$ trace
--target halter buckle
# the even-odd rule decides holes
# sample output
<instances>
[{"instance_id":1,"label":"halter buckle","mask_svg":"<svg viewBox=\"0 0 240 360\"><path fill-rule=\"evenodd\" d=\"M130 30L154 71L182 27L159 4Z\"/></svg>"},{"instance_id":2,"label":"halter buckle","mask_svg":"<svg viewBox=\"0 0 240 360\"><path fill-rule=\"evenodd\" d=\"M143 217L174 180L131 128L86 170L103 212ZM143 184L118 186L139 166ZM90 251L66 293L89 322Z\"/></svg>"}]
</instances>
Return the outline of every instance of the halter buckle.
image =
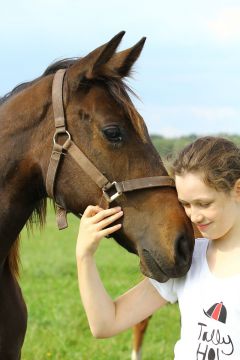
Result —
<instances>
[{"instance_id":1,"label":"halter buckle","mask_svg":"<svg viewBox=\"0 0 240 360\"><path fill-rule=\"evenodd\" d=\"M114 181L115 182L109 183L102 188L104 198L110 203L122 195L122 190L118 182Z\"/></svg>"}]
</instances>

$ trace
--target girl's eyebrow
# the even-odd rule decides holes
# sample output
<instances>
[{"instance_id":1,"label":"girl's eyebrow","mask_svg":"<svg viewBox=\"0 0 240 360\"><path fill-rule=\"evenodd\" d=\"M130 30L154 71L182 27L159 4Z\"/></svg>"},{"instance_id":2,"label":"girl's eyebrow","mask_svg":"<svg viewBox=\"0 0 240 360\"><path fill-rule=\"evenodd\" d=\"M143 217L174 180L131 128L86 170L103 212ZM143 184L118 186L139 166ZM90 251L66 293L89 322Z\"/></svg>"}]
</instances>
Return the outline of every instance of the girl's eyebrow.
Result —
<instances>
[{"instance_id":1,"label":"girl's eyebrow","mask_svg":"<svg viewBox=\"0 0 240 360\"><path fill-rule=\"evenodd\" d=\"M201 202L211 202L214 200L210 198L197 198L193 200L192 199L192 203ZM183 204L187 204L190 203L186 201L179 198L178 197L178 201Z\"/></svg>"}]
</instances>

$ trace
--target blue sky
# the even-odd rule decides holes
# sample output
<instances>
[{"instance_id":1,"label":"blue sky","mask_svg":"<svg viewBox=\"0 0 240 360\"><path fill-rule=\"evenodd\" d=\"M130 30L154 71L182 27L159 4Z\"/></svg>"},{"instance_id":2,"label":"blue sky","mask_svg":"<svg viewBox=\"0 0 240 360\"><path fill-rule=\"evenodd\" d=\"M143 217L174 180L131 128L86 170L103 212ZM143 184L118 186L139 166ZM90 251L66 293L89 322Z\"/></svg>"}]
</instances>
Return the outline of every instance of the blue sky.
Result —
<instances>
[{"instance_id":1,"label":"blue sky","mask_svg":"<svg viewBox=\"0 0 240 360\"><path fill-rule=\"evenodd\" d=\"M128 81L142 101L133 100L143 116L151 134L161 134L169 137L195 133L200 135L224 132L240 134L240 2L228 0L167 0L149 0L142 3L138 0L105 1L59 0L9 0L1 4L0 19L1 45L0 68L0 97L10 90L16 85L39 76L50 63L60 58L82 56L108 40L122 29L126 31L119 50L132 46L143 36L147 36L147 41L141 56L135 66L134 79Z\"/></svg>"}]
</instances>

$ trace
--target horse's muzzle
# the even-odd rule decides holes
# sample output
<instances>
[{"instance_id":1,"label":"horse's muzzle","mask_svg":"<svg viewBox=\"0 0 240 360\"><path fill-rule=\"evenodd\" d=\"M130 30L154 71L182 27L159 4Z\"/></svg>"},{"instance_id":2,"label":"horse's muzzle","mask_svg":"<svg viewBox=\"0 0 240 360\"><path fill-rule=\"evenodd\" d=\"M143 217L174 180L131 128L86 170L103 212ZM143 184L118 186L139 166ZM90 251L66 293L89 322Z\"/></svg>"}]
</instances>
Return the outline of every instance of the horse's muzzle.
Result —
<instances>
[{"instance_id":1,"label":"horse's muzzle","mask_svg":"<svg viewBox=\"0 0 240 360\"><path fill-rule=\"evenodd\" d=\"M159 264L150 253L148 250L144 249L142 251L142 256L140 264L141 272L145 275L154 279L160 282L166 282L169 278L169 277L163 270Z\"/></svg>"},{"instance_id":2,"label":"horse's muzzle","mask_svg":"<svg viewBox=\"0 0 240 360\"><path fill-rule=\"evenodd\" d=\"M189 239L184 238L184 235L181 235L176 239L174 248L175 252L173 261L170 261L167 257L162 254L156 253L156 251L150 251L146 249L142 249L140 257L141 259L141 270L143 274L156 280L160 282L166 282L170 278L176 278L184 276L190 268L192 259L193 245L189 244Z\"/></svg>"}]
</instances>

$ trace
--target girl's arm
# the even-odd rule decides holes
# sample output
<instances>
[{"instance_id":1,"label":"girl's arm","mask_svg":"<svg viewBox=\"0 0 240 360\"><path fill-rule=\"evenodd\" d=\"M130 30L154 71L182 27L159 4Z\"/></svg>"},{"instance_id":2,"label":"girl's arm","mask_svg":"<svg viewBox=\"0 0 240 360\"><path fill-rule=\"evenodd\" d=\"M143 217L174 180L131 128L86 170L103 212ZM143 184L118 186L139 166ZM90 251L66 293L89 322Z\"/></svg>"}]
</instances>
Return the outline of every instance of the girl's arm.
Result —
<instances>
[{"instance_id":1,"label":"girl's arm","mask_svg":"<svg viewBox=\"0 0 240 360\"><path fill-rule=\"evenodd\" d=\"M122 215L121 208L115 208L104 210L98 207L89 206L85 211L82 218L78 238L76 252L78 273L79 287L82 300L88 319L91 330L93 335L98 338L103 338L112 336L134 325L149 316L157 309L165 304L166 300L162 298L147 278L114 301L110 298L103 285L98 272L93 256L102 237L109 235L120 228L120 224L108 227L113 222L119 219Z\"/></svg>"}]
</instances>

